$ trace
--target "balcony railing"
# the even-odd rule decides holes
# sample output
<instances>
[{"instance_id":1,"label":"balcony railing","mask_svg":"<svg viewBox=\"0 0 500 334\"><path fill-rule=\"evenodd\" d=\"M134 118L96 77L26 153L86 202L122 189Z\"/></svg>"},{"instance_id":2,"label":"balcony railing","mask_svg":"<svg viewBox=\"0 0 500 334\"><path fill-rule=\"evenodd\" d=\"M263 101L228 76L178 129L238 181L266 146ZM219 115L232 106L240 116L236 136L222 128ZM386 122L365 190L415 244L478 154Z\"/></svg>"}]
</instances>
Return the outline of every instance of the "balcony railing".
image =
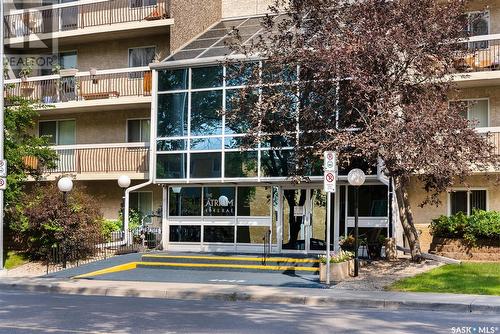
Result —
<instances>
[{"instance_id":1,"label":"balcony railing","mask_svg":"<svg viewBox=\"0 0 500 334\"><path fill-rule=\"evenodd\" d=\"M460 56L455 60L455 68L460 72L479 72L500 70L500 34L496 34L494 35L488 35L471 37L459 45L460 50L459 52Z\"/></svg>"},{"instance_id":2,"label":"balcony railing","mask_svg":"<svg viewBox=\"0 0 500 334\"><path fill-rule=\"evenodd\" d=\"M110 173L117 172L146 173L149 169L149 147L144 143L122 143L118 144L104 144L54 146L53 148L57 153L59 159L56 168L45 171L51 173Z\"/></svg>"},{"instance_id":3,"label":"balcony railing","mask_svg":"<svg viewBox=\"0 0 500 334\"><path fill-rule=\"evenodd\" d=\"M6 80L6 97L11 96L22 96L28 98L47 104L74 101L82 101L108 99L131 96L150 96L152 88L152 80L151 72L148 67L142 67L138 68L129 68L114 70L106 70L98 71L94 74L87 72L80 72L70 76L54 75L28 78L25 80L18 79Z\"/></svg>"},{"instance_id":4,"label":"balcony railing","mask_svg":"<svg viewBox=\"0 0 500 334\"><path fill-rule=\"evenodd\" d=\"M4 19L5 29L5 37L8 38L28 36L32 34L38 34L59 32L122 23L148 21L170 18L170 0L94 0L92 1L78 1L67 3L45 6L29 9L12 11L6 15Z\"/></svg>"},{"instance_id":5,"label":"balcony railing","mask_svg":"<svg viewBox=\"0 0 500 334\"><path fill-rule=\"evenodd\" d=\"M485 127L483 128L476 128L477 132L482 133L488 136L489 141L494 147L494 152L496 155L500 155L500 127Z\"/></svg>"}]
</instances>

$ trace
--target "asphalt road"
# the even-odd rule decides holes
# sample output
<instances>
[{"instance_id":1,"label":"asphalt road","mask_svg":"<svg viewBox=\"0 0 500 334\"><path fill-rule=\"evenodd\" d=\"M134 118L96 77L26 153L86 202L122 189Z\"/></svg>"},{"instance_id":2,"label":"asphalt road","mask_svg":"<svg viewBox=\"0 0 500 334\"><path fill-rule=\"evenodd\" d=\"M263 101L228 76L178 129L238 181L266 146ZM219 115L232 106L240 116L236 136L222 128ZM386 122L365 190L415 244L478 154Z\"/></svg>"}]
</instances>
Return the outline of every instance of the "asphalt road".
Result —
<instances>
[{"instance_id":1,"label":"asphalt road","mask_svg":"<svg viewBox=\"0 0 500 334\"><path fill-rule=\"evenodd\" d=\"M442 312L360 309L342 309L327 307L313 307L297 305L276 305L236 302L208 301L182 301L138 298L78 296L0 290L0 333L141 333L306 333L310 334L329 333L463 333L484 333L491 334L500 333L500 316Z\"/></svg>"}]
</instances>

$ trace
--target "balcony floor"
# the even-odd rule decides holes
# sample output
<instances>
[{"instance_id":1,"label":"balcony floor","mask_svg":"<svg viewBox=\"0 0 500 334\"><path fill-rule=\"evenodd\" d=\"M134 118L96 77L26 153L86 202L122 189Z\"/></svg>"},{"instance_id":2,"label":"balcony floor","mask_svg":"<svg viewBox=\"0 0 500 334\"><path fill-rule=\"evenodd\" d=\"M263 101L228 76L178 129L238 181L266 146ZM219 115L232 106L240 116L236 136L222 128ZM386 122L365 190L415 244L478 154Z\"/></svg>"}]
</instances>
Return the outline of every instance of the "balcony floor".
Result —
<instances>
[{"instance_id":1,"label":"balcony floor","mask_svg":"<svg viewBox=\"0 0 500 334\"><path fill-rule=\"evenodd\" d=\"M73 101L48 104L52 107L40 109L40 115L53 115L73 113L83 111L87 111L91 112L98 111L114 110L119 107L120 110L143 109L149 109L151 104L152 98L151 96L127 96L123 97L93 100Z\"/></svg>"},{"instance_id":2,"label":"balcony floor","mask_svg":"<svg viewBox=\"0 0 500 334\"><path fill-rule=\"evenodd\" d=\"M93 42L126 38L130 38L163 33L168 33L168 27L174 24L174 19L162 19L162 20L119 23L102 26L96 26L79 29L39 34L32 34L28 36L8 38L4 40L5 44L10 47L22 47L27 42L34 43L49 40L57 40L59 46L78 44Z\"/></svg>"}]
</instances>

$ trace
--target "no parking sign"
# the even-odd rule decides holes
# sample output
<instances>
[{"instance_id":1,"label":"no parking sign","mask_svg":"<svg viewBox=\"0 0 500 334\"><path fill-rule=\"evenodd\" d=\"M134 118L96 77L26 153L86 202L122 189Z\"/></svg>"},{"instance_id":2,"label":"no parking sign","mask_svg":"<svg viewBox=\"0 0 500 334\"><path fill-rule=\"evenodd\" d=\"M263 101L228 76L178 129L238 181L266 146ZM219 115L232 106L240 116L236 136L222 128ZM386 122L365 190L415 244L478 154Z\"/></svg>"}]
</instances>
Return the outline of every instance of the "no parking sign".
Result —
<instances>
[{"instance_id":1,"label":"no parking sign","mask_svg":"<svg viewBox=\"0 0 500 334\"><path fill-rule=\"evenodd\" d=\"M335 193L337 175L336 177L336 153L332 151L325 151L324 154L324 192Z\"/></svg>"}]
</instances>

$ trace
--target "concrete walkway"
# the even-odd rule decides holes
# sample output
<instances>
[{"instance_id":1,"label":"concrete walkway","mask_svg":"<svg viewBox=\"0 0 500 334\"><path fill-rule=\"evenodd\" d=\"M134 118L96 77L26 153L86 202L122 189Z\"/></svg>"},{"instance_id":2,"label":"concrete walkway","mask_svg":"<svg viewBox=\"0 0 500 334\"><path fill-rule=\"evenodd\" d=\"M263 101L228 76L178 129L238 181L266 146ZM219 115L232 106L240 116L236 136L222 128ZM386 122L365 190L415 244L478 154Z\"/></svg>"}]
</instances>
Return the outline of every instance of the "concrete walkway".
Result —
<instances>
[{"instance_id":1,"label":"concrete walkway","mask_svg":"<svg viewBox=\"0 0 500 334\"><path fill-rule=\"evenodd\" d=\"M105 296L139 297L190 300L208 300L245 301L287 304L328 305L335 307L394 309L409 309L432 310L472 313L489 313L500 314L500 297L492 296L425 293L408 293L377 291L353 291L329 289L295 288L210 284L169 283L159 282L115 281L56 278L11 278L3 277L0 282L0 289L20 289L31 291L54 293Z\"/></svg>"}]
</instances>

